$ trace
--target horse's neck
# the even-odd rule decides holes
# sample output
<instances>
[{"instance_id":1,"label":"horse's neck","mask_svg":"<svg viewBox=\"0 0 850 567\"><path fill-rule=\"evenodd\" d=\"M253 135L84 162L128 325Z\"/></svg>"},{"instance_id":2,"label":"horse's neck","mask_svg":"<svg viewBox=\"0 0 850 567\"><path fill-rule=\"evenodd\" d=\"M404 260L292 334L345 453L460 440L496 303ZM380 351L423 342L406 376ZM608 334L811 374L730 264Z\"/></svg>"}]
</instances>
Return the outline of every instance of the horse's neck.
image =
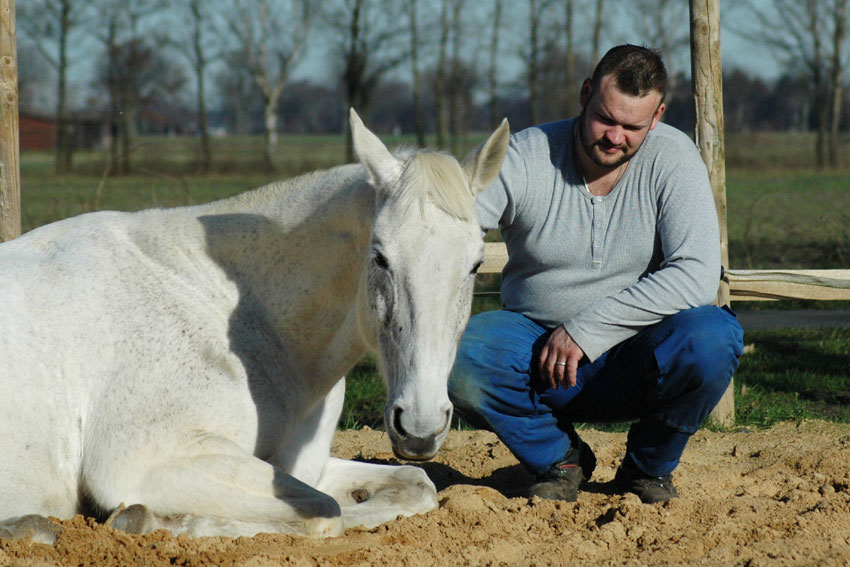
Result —
<instances>
[{"instance_id":1,"label":"horse's neck","mask_svg":"<svg viewBox=\"0 0 850 567\"><path fill-rule=\"evenodd\" d=\"M374 209L374 195L358 166L345 166L282 184L274 184L207 207L198 217L205 230L209 253L240 291L236 315L248 318L262 317L290 353L299 372L315 377L324 376L337 378L362 355L364 345L357 328L358 295Z\"/></svg>"}]
</instances>

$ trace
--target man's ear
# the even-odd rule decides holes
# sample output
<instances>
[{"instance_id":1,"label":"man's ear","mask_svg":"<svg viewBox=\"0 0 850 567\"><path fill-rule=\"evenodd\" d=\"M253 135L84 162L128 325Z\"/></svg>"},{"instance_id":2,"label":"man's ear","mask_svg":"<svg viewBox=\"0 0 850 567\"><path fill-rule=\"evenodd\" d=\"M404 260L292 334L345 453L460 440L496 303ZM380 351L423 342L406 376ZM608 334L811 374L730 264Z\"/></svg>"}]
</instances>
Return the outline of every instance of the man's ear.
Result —
<instances>
[{"instance_id":1,"label":"man's ear","mask_svg":"<svg viewBox=\"0 0 850 567\"><path fill-rule=\"evenodd\" d=\"M589 77L584 80L579 93L579 99L580 107L583 109L589 100L592 93L592 81Z\"/></svg>"},{"instance_id":2,"label":"man's ear","mask_svg":"<svg viewBox=\"0 0 850 567\"><path fill-rule=\"evenodd\" d=\"M650 130L654 129L659 121L661 117L666 109L666 105L662 102L661 102L658 107L653 118L650 128Z\"/></svg>"}]
</instances>

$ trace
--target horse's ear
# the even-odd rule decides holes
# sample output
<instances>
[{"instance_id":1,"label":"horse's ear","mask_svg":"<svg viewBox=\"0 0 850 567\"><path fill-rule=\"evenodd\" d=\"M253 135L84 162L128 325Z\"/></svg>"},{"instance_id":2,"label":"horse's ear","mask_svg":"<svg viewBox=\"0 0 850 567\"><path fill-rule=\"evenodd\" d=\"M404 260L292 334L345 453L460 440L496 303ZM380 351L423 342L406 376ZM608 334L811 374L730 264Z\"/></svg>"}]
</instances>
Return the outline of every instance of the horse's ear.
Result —
<instances>
[{"instance_id":1,"label":"horse's ear","mask_svg":"<svg viewBox=\"0 0 850 567\"><path fill-rule=\"evenodd\" d=\"M350 123L354 150L359 160L366 169L371 183L377 189L386 190L395 186L402 172L402 167L400 161L394 157L376 135L367 128L353 108L350 111Z\"/></svg>"},{"instance_id":2,"label":"horse's ear","mask_svg":"<svg viewBox=\"0 0 850 567\"><path fill-rule=\"evenodd\" d=\"M463 160L462 167L466 175L473 193L476 194L498 175L508 147L510 136L510 130L507 119L503 119L500 125L481 146L474 150Z\"/></svg>"}]
</instances>

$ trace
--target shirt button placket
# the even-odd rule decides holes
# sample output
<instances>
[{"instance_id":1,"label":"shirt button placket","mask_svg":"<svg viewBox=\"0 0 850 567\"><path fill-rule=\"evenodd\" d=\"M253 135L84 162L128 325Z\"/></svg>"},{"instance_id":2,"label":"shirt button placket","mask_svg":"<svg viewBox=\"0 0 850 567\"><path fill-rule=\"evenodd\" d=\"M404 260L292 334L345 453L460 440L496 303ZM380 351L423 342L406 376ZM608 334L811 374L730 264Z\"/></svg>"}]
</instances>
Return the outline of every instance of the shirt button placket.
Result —
<instances>
[{"instance_id":1,"label":"shirt button placket","mask_svg":"<svg viewBox=\"0 0 850 567\"><path fill-rule=\"evenodd\" d=\"M604 215L603 198L600 196L595 196L591 198L592 205L593 217L591 230L592 236L592 269L601 269L602 265L602 244L603 234L602 226L603 224L602 219Z\"/></svg>"}]
</instances>

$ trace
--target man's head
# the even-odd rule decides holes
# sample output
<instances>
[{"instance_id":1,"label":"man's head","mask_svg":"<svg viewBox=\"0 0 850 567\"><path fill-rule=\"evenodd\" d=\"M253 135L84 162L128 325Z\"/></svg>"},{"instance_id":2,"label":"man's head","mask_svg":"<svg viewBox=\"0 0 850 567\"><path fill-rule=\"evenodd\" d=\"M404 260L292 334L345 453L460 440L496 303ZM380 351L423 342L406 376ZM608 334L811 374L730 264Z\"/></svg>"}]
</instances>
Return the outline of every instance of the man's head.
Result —
<instances>
[{"instance_id":1,"label":"man's head","mask_svg":"<svg viewBox=\"0 0 850 567\"><path fill-rule=\"evenodd\" d=\"M662 102L666 94L667 78L666 69L660 54L657 50L628 44L612 47L598 63L595 69L591 80L593 85L599 85L603 77L609 75L614 77L617 88L624 94L635 97L645 97L652 91L659 93Z\"/></svg>"},{"instance_id":2,"label":"man's head","mask_svg":"<svg viewBox=\"0 0 850 567\"><path fill-rule=\"evenodd\" d=\"M655 127L665 109L663 101L666 90L667 74L662 59L656 50L632 45L620 45L609 50L598 64L591 78L585 80L580 93L581 112L579 133L581 143L587 155L597 166L608 169L619 167L633 157L640 147L649 131Z\"/></svg>"}]
</instances>

